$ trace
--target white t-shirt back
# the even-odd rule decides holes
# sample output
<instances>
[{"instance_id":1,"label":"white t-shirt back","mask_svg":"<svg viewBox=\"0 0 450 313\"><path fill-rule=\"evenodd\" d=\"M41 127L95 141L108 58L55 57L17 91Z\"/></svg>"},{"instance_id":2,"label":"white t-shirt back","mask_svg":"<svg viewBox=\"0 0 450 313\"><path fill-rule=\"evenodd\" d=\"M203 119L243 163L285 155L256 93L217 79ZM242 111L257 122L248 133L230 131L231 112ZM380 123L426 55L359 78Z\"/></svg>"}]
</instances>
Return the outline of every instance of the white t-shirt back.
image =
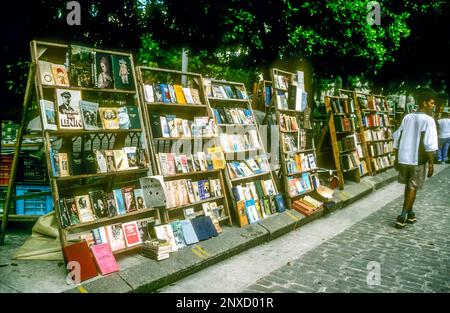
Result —
<instances>
[{"instance_id":1,"label":"white t-shirt back","mask_svg":"<svg viewBox=\"0 0 450 313\"><path fill-rule=\"evenodd\" d=\"M441 138L450 138L450 118L443 118L438 120L439 128L439 132L438 137Z\"/></svg>"},{"instance_id":2,"label":"white t-shirt back","mask_svg":"<svg viewBox=\"0 0 450 313\"><path fill-rule=\"evenodd\" d=\"M405 115L399 128L394 135L394 146L398 151L398 164L414 165L418 165L420 161L419 158L419 151L421 138L423 133L423 146L425 151L428 152L436 151L438 148L437 131L435 122L433 118L422 112L416 112Z\"/></svg>"}]
</instances>

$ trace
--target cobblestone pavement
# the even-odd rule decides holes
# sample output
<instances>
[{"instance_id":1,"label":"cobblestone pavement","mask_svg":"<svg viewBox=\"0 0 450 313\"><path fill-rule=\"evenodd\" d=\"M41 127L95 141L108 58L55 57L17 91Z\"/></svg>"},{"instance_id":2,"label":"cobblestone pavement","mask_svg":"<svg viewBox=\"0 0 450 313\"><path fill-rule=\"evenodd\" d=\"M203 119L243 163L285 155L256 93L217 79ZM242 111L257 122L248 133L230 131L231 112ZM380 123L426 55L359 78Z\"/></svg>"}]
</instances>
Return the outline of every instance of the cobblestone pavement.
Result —
<instances>
[{"instance_id":1,"label":"cobblestone pavement","mask_svg":"<svg viewBox=\"0 0 450 313\"><path fill-rule=\"evenodd\" d=\"M425 182L424 190L418 192L414 208L417 218L417 222L400 230L393 227L394 221L401 209L403 198L399 197L381 209L357 223L338 235L305 254L300 258L281 267L246 288L243 292L439 292L450 292L450 200L449 196L450 180L450 168L447 168Z\"/></svg>"}]
</instances>

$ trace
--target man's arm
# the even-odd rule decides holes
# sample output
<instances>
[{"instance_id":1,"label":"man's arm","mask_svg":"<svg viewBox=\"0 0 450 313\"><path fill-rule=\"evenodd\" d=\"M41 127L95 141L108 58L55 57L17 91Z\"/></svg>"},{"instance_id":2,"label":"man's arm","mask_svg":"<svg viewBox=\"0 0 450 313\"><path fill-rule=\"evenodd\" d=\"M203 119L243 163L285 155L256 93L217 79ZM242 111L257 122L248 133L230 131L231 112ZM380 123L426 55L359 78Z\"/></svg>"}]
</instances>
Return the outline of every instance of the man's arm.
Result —
<instances>
[{"instance_id":1,"label":"man's arm","mask_svg":"<svg viewBox=\"0 0 450 313\"><path fill-rule=\"evenodd\" d=\"M434 163L433 165L434 159L434 152L426 152L428 160L428 170L427 177L431 177L433 175L434 171Z\"/></svg>"}]
</instances>

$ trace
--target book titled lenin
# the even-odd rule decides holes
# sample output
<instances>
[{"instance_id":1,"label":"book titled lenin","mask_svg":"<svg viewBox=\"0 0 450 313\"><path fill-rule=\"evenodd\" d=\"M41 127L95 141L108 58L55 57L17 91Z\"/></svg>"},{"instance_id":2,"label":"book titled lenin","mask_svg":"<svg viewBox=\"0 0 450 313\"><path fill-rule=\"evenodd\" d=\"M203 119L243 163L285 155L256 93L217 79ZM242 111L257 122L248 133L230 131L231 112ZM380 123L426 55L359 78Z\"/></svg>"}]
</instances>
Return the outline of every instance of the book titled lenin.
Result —
<instances>
[{"instance_id":1,"label":"book titled lenin","mask_svg":"<svg viewBox=\"0 0 450 313\"><path fill-rule=\"evenodd\" d=\"M110 246L108 243L101 243L103 244L94 245L90 248L94 256L97 266L100 271L102 275L106 275L115 272L119 271L119 268Z\"/></svg>"}]
</instances>

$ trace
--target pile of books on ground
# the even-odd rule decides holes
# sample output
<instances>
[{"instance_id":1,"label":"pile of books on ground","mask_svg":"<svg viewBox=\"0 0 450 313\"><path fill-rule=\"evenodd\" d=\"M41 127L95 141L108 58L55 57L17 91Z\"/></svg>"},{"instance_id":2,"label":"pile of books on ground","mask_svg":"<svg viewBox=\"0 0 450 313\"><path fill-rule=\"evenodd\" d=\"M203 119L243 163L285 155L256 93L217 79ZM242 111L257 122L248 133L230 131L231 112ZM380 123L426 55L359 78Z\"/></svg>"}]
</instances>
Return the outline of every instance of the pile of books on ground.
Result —
<instances>
[{"instance_id":1,"label":"pile of books on ground","mask_svg":"<svg viewBox=\"0 0 450 313\"><path fill-rule=\"evenodd\" d=\"M144 256L152 259L158 261L163 260L169 258L169 254L172 250L171 244L166 240L160 239L154 239L146 241L145 241L142 248L142 252Z\"/></svg>"},{"instance_id":2,"label":"pile of books on ground","mask_svg":"<svg viewBox=\"0 0 450 313\"><path fill-rule=\"evenodd\" d=\"M321 202L315 199L310 196L306 196L302 198L294 201L293 204L293 208L297 211L301 213L306 216L309 216L315 213L320 210L323 206L323 202Z\"/></svg>"}]
</instances>

